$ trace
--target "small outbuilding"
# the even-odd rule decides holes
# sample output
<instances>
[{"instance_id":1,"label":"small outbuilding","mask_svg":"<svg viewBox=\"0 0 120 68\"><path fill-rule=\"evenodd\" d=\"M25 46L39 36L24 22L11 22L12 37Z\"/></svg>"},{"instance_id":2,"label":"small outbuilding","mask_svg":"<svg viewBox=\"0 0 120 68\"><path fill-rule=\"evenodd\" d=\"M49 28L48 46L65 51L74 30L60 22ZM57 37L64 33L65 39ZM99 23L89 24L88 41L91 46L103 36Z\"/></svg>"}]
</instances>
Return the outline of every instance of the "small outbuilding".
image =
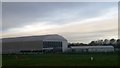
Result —
<instances>
[{"instance_id":1,"label":"small outbuilding","mask_svg":"<svg viewBox=\"0 0 120 68\"><path fill-rule=\"evenodd\" d=\"M71 46L70 50L71 48L71 51L78 52L113 52L114 51L114 47L112 46Z\"/></svg>"}]
</instances>

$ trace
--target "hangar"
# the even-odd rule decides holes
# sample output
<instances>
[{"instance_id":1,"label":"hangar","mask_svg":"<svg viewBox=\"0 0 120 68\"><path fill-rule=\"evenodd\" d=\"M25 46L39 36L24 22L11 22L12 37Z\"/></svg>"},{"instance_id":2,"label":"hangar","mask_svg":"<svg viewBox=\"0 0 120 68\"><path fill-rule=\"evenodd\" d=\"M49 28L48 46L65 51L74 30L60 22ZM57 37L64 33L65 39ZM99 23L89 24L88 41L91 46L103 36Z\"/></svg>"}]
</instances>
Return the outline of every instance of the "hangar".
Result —
<instances>
[{"instance_id":1,"label":"hangar","mask_svg":"<svg viewBox=\"0 0 120 68\"><path fill-rule=\"evenodd\" d=\"M55 34L51 34L53 35L47 35L33 36L26 36L22 37L8 38L3 38L2 41L2 51L3 55L5 53L14 53L29 52L45 52L49 51L56 52L65 52L67 50L68 44L67 40L63 37L59 35Z\"/></svg>"}]
</instances>

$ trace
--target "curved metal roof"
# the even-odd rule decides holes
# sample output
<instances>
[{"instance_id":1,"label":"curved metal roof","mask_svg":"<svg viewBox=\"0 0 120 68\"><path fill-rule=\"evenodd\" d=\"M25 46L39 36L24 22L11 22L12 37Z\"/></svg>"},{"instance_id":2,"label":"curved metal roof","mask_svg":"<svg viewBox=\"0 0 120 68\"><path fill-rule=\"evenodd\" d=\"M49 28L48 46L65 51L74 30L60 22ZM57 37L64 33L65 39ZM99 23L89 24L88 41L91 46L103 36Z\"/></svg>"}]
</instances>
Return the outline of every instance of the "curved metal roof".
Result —
<instances>
[{"instance_id":1,"label":"curved metal roof","mask_svg":"<svg viewBox=\"0 0 120 68\"><path fill-rule=\"evenodd\" d=\"M67 41L65 38L57 34L53 34L51 35L47 35L33 36L26 36L22 37L8 38L4 38L3 37L2 42L16 42L29 41L45 41L49 40L56 41Z\"/></svg>"}]
</instances>

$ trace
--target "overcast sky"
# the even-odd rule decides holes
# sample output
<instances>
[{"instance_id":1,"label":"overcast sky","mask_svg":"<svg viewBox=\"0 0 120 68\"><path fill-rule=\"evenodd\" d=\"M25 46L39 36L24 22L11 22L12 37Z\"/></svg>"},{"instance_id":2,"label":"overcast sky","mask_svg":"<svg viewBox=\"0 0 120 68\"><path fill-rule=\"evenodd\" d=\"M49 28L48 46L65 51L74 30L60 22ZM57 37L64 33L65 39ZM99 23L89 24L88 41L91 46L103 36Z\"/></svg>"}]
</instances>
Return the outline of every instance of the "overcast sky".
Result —
<instances>
[{"instance_id":1,"label":"overcast sky","mask_svg":"<svg viewBox=\"0 0 120 68\"><path fill-rule=\"evenodd\" d=\"M80 42L87 43L93 40L104 39L118 38L118 3L116 2L3 2L2 5L2 23L3 21L2 27L2 31L1 29L3 36L1 37L14 37L31 35L58 34L63 36L70 42Z\"/></svg>"}]
</instances>

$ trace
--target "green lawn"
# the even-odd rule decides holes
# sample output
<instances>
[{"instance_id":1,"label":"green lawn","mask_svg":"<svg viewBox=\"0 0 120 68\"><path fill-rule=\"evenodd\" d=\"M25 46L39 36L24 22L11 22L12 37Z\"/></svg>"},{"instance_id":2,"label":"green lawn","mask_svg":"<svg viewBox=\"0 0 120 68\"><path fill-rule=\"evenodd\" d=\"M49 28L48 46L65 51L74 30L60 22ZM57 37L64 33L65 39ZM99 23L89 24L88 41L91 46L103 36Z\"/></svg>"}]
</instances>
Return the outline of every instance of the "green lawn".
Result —
<instances>
[{"instance_id":1,"label":"green lawn","mask_svg":"<svg viewBox=\"0 0 120 68\"><path fill-rule=\"evenodd\" d=\"M119 63L119 58L118 54L38 54L38 55L36 54L34 55L17 55L17 58L16 55L3 55L3 59L2 64L4 66L10 66L8 65L13 66L117 66ZM94 58L94 59L92 62L90 59L91 56L95 57Z\"/></svg>"},{"instance_id":2,"label":"green lawn","mask_svg":"<svg viewBox=\"0 0 120 68\"><path fill-rule=\"evenodd\" d=\"M2 65L2 55L0 53L0 68Z\"/></svg>"}]
</instances>

